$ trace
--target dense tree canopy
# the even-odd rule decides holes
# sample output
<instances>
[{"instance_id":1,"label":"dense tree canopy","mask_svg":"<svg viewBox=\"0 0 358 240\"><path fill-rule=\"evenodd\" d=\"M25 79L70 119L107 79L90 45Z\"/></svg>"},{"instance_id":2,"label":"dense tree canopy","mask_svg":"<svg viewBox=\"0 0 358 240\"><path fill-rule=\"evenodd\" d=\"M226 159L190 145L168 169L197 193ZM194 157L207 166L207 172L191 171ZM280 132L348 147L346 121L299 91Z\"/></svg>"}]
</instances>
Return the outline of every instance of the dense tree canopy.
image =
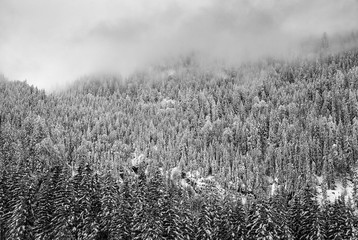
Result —
<instances>
[{"instance_id":1,"label":"dense tree canopy","mask_svg":"<svg viewBox=\"0 0 358 240\"><path fill-rule=\"evenodd\" d=\"M355 237L357 220L352 210L357 201L348 206L341 202L323 207L314 201L315 191L307 186L314 184L314 177L323 177L323 185L328 189L333 189L338 178L354 182L358 151L358 49L345 52L322 56L314 60L298 59L289 61L269 60L229 68L219 67L208 69L199 66L193 61L136 73L127 79L113 76L92 76L81 79L64 91L48 94L24 82L0 80L0 239L118 239L181 239L210 239L225 231L225 239L290 239L328 239L338 231L343 236ZM202 193L194 198L174 184L161 172L180 165L184 172L199 171L202 176L209 175L209 166L216 181L210 189L217 189L214 184L219 183L224 189L229 189L229 183L251 190L257 199L249 206L245 206L228 192L216 194ZM286 205L279 209L273 199L268 199L270 182L274 177L282 185L281 200ZM139 167L139 178L131 173L132 159L142 154L151 168ZM296 230L294 221L301 221L306 224ZM294 193L294 200L286 201L290 192ZM336 212L343 212L335 222ZM282 225L288 219L293 222ZM333 221L338 225L328 224Z\"/></svg>"}]
</instances>

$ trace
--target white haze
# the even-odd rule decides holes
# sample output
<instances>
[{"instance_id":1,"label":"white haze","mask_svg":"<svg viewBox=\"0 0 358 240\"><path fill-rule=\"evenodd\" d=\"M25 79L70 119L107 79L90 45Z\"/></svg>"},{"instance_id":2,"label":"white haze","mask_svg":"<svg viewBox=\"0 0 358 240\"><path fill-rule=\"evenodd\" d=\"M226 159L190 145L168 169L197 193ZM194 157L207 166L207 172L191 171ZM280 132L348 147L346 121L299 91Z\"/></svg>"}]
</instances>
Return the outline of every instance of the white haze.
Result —
<instances>
[{"instance_id":1,"label":"white haze","mask_svg":"<svg viewBox=\"0 0 358 240\"><path fill-rule=\"evenodd\" d=\"M193 51L203 53L209 58L221 58L236 63L268 55L281 56L286 54L303 39L322 35L325 31L329 35L358 29L358 0L294 0L290 1L282 0L194 0L35 0L0 0L0 70L8 79L25 80L41 88L51 90L84 75L103 72L127 75L136 69L172 56L183 55Z\"/></svg>"}]
</instances>

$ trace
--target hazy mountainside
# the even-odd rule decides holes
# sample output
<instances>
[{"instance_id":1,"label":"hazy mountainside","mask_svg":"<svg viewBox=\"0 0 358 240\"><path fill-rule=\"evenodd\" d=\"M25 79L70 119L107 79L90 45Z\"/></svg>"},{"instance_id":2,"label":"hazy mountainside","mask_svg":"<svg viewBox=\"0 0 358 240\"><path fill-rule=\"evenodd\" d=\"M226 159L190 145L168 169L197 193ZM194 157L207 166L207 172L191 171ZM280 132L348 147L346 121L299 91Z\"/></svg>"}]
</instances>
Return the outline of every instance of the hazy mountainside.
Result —
<instances>
[{"instance_id":1,"label":"hazy mountainside","mask_svg":"<svg viewBox=\"0 0 358 240\"><path fill-rule=\"evenodd\" d=\"M203 172L210 164L221 180L234 180L245 173L244 179L253 185L261 175L278 175L287 181L291 181L301 175L329 173L346 174L354 166L358 152L357 140L358 114L357 98L358 54L356 50L313 61L298 61L291 63L273 61L245 66L235 69L207 70L203 71L189 65L170 69L160 75L153 71L139 73L127 81L109 76L98 78L93 77L76 83L72 88L60 93L48 95L24 83L1 81L1 124L2 134L13 134L13 141L6 140L11 146L26 149L43 149L41 154L31 152L18 154L21 158L7 159L11 167L16 163L31 164L30 172L40 172L56 163L55 159L72 164L87 161L97 168L113 169L115 164L125 163L134 151L144 153L147 157L163 163L165 167L173 167L183 160L186 170L198 169ZM42 161L29 161L28 158L45 158L42 154L51 154L45 165ZM252 87L246 88L248 82Z\"/></svg>"},{"instance_id":2,"label":"hazy mountainside","mask_svg":"<svg viewBox=\"0 0 358 240\"><path fill-rule=\"evenodd\" d=\"M308 60L281 61L269 60L233 68L202 68L189 58L177 65L140 72L126 79L112 76L96 76L83 78L65 91L47 94L23 82L12 82L0 79L0 167L2 171L0 185L0 219L1 237L14 240L18 234L34 239L114 239L119 233L125 239L153 239L160 235L167 239L174 235L193 236L197 239L215 239L224 232L236 234L224 239L240 239L234 236L246 236L249 240L273 234L273 239L289 239L310 234L316 239L330 239L340 230L344 236L355 236L357 219L350 207L340 202L322 209L312 198L315 194L312 185L317 176L323 177L322 189L333 189L337 179L354 181L358 152L358 49ZM243 184L258 197L247 209L235 201L185 197L185 202L178 200L187 193L165 183L167 179L158 173L161 165L165 171L181 164L184 172L198 170L204 177L210 169L218 182L226 188L230 181L237 185ZM140 154L156 162L151 177L146 178L144 171L137 176L120 177L124 169L130 169L132 157ZM283 193L296 192L295 201L286 204L285 194L267 200L267 177L276 178L285 189ZM328 221L335 222L339 211L343 212L338 225L330 225ZM295 221L303 221L302 227L295 229ZM45 224L55 217L56 223L52 226ZM178 232L165 232L174 225ZM190 228L191 223L198 223L195 228ZM261 233L262 225L268 225Z\"/></svg>"}]
</instances>

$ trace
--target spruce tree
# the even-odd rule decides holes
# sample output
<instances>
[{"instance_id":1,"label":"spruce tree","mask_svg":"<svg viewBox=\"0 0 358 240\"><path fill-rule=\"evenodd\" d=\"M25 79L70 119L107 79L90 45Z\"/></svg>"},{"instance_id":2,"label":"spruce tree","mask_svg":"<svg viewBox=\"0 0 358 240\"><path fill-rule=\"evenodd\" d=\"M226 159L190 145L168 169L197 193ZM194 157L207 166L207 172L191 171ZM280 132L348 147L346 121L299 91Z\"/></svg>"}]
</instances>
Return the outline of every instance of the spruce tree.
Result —
<instances>
[{"instance_id":1,"label":"spruce tree","mask_svg":"<svg viewBox=\"0 0 358 240\"><path fill-rule=\"evenodd\" d=\"M304 190L302 201L300 217L300 226L298 230L298 240L314 239L321 240L325 239L326 235L325 230L325 224L322 212L320 207L318 204L315 191L310 185L307 185Z\"/></svg>"},{"instance_id":2,"label":"spruce tree","mask_svg":"<svg viewBox=\"0 0 358 240\"><path fill-rule=\"evenodd\" d=\"M184 239L184 228L182 227L183 223L183 216L181 216L179 201L174 188L168 188L165 192L163 196L163 200L161 206L161 210L160 217L162 221L162 235L164 239Z\"/></svg>"},{"instance_id":3,"label":"spruce tree","mask_svg":"<svg viewBox=\"0 0 358 240\"><path fill-rule=\"evenodd\" d=\"M112 176L108 174L100 178L101 190L100 200L101 204L101 211L99 215L99 231L96 238L99 239L115 239L119 237L118 228L119 230L119 222L121 214L119 213L120 205L120 191L119 187Z\"/></svg>"},{"instance_id":4,"label":"spruce tree","mask_svg":"<svg viewBox=\"0 0 358 240\"><path fill-rule=\"evenodd\" d=\"M214 239L215 229L213 229L213 225L210 210L209 203L205 201L202 204L199 214L197 222L196 231L196 239L199 240L210 240Z\"/></svg>"},{"instance_id":5,"label":"spruce tree","mask_svg":"<svg viewBox=\"0 0 358 240\"><path fill-rule=\"evenodd\" d=\"M37 200L37 205L35 210L36 214L36 219L34 228L35 232L36 239L55 239L56 231L55 233L55 228L62 228L55 223L55 218L54 214L57 206L56 205L56 198L59 190L60 174L62 169L58 165L50 170L45 178L40 180L43 182L39 193L40 195Z\"/></svg>"},{"instance_id":6,"label":"spruce tree","mask_svg":"<svg viewBox=\"0 0 358 240\"><path fill-rule=\"evenodd\" d=\"M13 174L11 181L10 188L12 198L9 203L10 208L9 217L6 224L7 226L7 231L5 234L5 239L18 239L31 240L35 238L33 229L34 221L34 214L32 204L32 200L30 194L30 189L34 186L31 186L31 182L26 173L22 169Z\"/></svg>"},{"instance_id":7,"label":"spruce tree","mask_svg":"<svg viewBox=\"0 0 358 240\"><path fill-rule=\"evenodd\" d=\"M162 239L162 223L160 217L160 207L162 199L164 183L160 173L157 171L155 175L150 179L148 183L144 183L144 179L139 179L139 187L140 191L144 191L143 199L139 199L138 206L136 206L136 215L134 228L136 232L134 239ZM141 184L146 184L142 186Z\"/></svg>"},{"instance_id":8,"label":"spruce tree","mask_svg":"<svg viewBox=\"0 0 358 240\"><path fill-rule=\"evenodd\" d=\"M288 222L290 230L295 240L299 238L299 227L301 223L301 208L302 208L300 200L298 197L295 197L291 202L288 208Z\"/></svg>"},{"instance_id":9,"label":"spruce tree","mask_svg":"<svg viewBox=\"0 0 358 240\"><path fill-rule=\"evenodd\" d=\"M246 233L246 214L242 205L241 201L237 201L232 204L228 204L229 206L227 208L228 226L227 233L224 235L226 240L232 239L232 240L236 239L240 240L241 239L245 239Z\"/></svg>"},{"instance_id":10,"label":"spruce tree","mask_svg":"<svg viewBox=\"0 0 358 240\"><path fill-rule=\"evenodd\" d=\"M259 239L259 240L280 239L285 239L283 234L282 227L279 222L277 218L278 216L274 209L273 209L271 204L265 200L266 201L261 201L254 203L252 207L248 216L247 229L247 233L246 238L250 240Z\"/></svg>"},{"instance_id":11,"label":"spruce tree","mask_svg":"<svg viewBox=\"0 0 358 240\"><path fill-rule=\"evenodd\" d=\"M10 200L12 200L13 196L11 195L10 186L10 180L8 177L9 172L5 170L3 170L1 175L0 182L0 239L5 239L5 234L7 231L8 227L7 222L9 218L10 214Z\"/></svg>"},{"instance_id":12,"label":"spruce tree","mask_svg":"<svg viewBox=\"0 0 358 240\"><path fill-rule=\"evenodd\" d=\"M355 218L352 209L345 205L342 200L338 200L332 204L328 204L326 207L326 211L327 233L327 239L355 239L358 237L356 233Z\"/></svg>"}]
</instances>

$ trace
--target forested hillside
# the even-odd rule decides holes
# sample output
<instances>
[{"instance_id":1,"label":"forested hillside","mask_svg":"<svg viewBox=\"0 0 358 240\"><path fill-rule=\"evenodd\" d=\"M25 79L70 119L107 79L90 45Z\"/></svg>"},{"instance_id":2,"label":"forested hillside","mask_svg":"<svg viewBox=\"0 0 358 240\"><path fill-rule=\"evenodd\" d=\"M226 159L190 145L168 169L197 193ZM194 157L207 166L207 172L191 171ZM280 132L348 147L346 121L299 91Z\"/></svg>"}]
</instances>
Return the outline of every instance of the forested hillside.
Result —
<instances>
[{"instance_id":1,"label":"forested hillside","mask_svg":"<svg viewBox=\"0 0 358 240\"><path fill-rule=\"evenodd\" d=\"M235 67L220 66L205 68L191 58L185 58L175 64L154 67L149 70L136 73L125 79L109 75L83 77L65 90L49 94L23 82L0 79L0 239L354 239L358 237L357 191L353 191L353 199L331 203L323 201L322 205L315 200L317 179L323 191L334 189L337 182L357 187L356 172L358 157L358 49L345 52L321 55L315 59L297 59L288 61L268 59ZM196 172L203 178L210 176L213 191L199 191L197 185L192 185L193 194L168 175L176 166L186 176ZM268 179L275 179L281 190L270 194ZM253 196L246 203L239 199L249 191ZM144 159L133 174L134 159ZM190 185L191 178L182 176Z\"/></svg>"}]
</instances>

